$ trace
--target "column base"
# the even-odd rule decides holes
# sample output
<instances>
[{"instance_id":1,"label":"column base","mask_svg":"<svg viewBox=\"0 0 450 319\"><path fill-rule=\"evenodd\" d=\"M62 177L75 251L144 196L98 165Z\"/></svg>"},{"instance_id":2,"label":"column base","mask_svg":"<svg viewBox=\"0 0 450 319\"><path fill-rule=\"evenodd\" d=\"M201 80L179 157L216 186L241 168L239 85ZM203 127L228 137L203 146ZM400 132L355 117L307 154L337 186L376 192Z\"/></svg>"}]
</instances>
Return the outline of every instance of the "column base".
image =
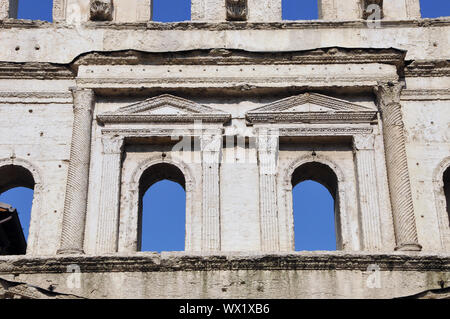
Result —
<instances>
[{"instance_id":1,"label":"column base","mask_svg":"<svg viewBox=\"0 0 450 319\"><path fill-rule=\"evenodd\" d=\"M422 250L422 246L416 243L412 243L410 244L404 244L400 245L395 248L396 251L420 251Z\"/></svg>"},{"instance_id":2,"label":"column base","mask_svg":"<svg viewBox=\"0 0 450 319\"><path fill-rule=\"evenodd\" d=\"M81 249L59 249L57 252L58 255L80 255L84 254L84 251Z\"/></svg>"}]
</instances>

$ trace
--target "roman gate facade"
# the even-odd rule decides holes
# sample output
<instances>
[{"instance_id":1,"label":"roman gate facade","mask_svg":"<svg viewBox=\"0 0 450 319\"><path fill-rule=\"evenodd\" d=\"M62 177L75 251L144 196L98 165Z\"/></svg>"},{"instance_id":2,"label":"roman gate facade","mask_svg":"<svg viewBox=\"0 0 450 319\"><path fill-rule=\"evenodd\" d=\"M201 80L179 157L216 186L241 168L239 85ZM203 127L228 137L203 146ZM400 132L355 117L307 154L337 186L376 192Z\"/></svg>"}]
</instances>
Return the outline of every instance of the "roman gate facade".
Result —
<instances>
[{"instance_id":1,"label":"roman gate facade","mask_svg":"<svg viewBox=\"0 0 450 319\"><path fill-rule=\"evenodd\" d=\"M172 23L151 22L151 0L54 0L53 23L14 19L17 1L2 1L0 8L0 115L0 191L19 185L34 188L34 193L27 252L20 256L0 256L0 276L4 291L17 295L103 298L387 298L407 296L450 286L450 67L450 18L421 19L419 0L319 0L319 21L282 21L280 0L192 0L191 21ZM186 235L184 252L140 252L142 191L163 178L182 184L186 192ZM335 201L337 252L295 252L292 187L305 180L315 180L327 187Z\"/></svg>"}]
</instances>

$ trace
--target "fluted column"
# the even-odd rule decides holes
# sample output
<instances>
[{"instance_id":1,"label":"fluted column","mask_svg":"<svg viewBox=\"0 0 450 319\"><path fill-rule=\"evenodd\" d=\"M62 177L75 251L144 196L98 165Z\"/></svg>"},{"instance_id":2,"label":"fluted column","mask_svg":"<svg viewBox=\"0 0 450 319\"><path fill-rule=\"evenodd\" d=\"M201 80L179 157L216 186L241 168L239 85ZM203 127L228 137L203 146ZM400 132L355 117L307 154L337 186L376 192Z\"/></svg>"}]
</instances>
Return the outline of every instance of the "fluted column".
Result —
<instances>
[{"instance_id":1,"label":"fluted column","mask_svg":"<svg viewBox=\"0 0 450 319\"><path fill-rule=\"evenodd\" d=\"M69 166L66 191L60 248L58 254L70 254L83 253L83 247L87 201L89 173L93 109L95 100L95 95L92 89L72 89L74 101L74 117Z\"/></svg>"},{"instance_id":2,"label":"fluted column","mask_svg":"<svg viewBox=\"0 0 450 319\"><path fill-rule=\"evenodd\" d=\"M97 235L96 250L98 254L113 253L117 251L118 243L119 216L120 196L121 170L121 161L124 142L123 137L119 136L102 136L103 149L102 168L101 189L99 213L99 217L97 229Z\"/></svg>"},{"instance_id":3,"label":"fluted column","mask_svg":"<svg viewBox=\"0 0 450 319\"><path fill-rule=\"evenodd\" d=\"M202 251L219 251L221 247L220 230L220 200L219 177L219 167L222 145L222 135L210 131L210 133L206 133L201 136L202 162L203 190L202 247Z\"/></svg>"},{"instance_id":4,"label":"fluted column","mask_svg":"<svg viewBox=\"0 0 450 319\"><path fill-rule=\"evenodd\" d=\"M404 130L400 100L401 92L405 84L401 83L394 83L390 82L386 84L379 84L374 90L377 96L379 108L380 108L383 122L383 133L387 172L390 195L397 245L396 250L404 250L417 251L421 250L418 239L412 198L405 143Z\"/></svg>"},{"instance_id":5,"label":"fluted column","mask_svg":"<svg viewBox=\"0 0 450 319\"><path fill-rule=\"evenodd\" d=\"M276 178L277 168L278 146L279 135L273 132L265 130L260 130L257 137L258 143L257 142L259 165L259 182L260 204L261 251L279 251L278 213L277 206L277 195Z\"/></svg>"},{"instance_id":6,"label":"fluted column","mask_svg":"<svg viewBox=\"0 0 450 319\"><path fill-rule=\"evenodd\" d=\"M354 137L354 148L356 165L357 171L358 189L360 208L360 215L363 239L362 242L364 249L370 251L376 251L382 249L381 218L380 212L379 195L377 185L374 144L374 135L358 135Z\"/></svg>"}]
</instances>

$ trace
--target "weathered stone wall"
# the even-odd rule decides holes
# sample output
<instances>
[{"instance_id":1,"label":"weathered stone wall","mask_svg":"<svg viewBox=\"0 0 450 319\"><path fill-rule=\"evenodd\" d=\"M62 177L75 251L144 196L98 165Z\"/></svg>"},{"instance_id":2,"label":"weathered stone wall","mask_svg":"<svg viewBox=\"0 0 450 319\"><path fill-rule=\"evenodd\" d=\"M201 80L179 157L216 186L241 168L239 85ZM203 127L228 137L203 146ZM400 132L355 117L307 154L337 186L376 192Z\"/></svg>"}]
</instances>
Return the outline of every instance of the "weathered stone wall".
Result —
<instances>
[{"instance_id":1,"label":"weathered stone wall","mask_svg":"<svg viewBox=\"0 0 450 319\"><path fill-rule=\"evenodd\" d=\"M449 277L449 255L424 255L409 256L402 254L387 255L345 254L317 254L300 253L281 255L242 254L238 253L223 255L188 255L176 253L150 254L146 253L133 256L79 257L19 259L12 257L0 257L0 278L13 282L25 282L30 285L39 287L61 297L108 298L190 298L263 298L267 299L280 298L292 299L327 298L355 298L359 299L374 298L394 298L410 296L448 285Z\"/></svg>"},{"instance_id":2,"label":"weathered stone wall","mask_svg":"<svg viewBox=\"0 0 450 319\"><path fill-rule=\"evenodd\" d=\"M192 1L192 22L163 24L150 22L150 1L113 1L112 21L90 21L89 1L54 1L54 23L6 19L4 4L1 8L0 35L4 50L0 51L0 116L4 120L0 129L0 165L21 165L31 172L36 182L27 257L0 257L0 277L12 282L31 284L45 289L54 284L56 292L83 297L261 298L286 297L380 298L401 297L448 286L448 254L450 247L450 231L442 181L444 171L450 164L450 111L449 18L419 19L418 1L383 1L383 19L377 29L361 20L361 2L349 0L346 7L329 0L321 2L321 21L282 22L280 1L248 1L247 22L226 22L225 1ZM137 252L138 223L137 192L140 174L151 164L162 162L175 165L185 174L187 199L186 252L193 255L145 254ZM293 252L292 174L296 167L307 162L320 162L332 169L338 178L338 253L297 253L272 257L266 254ZM194 162L181 157L172 150L174 136L190 136L199 142L191 154L201 160ZM80 265L84 284L78 292L66 288L66 265ZM368 289L366 285L369 265L380 266L382 289ZM264 137L264 129L275 129L280 138ZM197 119L203 121L200 135L193 125ZM226 144L245 136L244 144ZM76 258L64 255L77 252Z\"/></svg>"}]
</instances>

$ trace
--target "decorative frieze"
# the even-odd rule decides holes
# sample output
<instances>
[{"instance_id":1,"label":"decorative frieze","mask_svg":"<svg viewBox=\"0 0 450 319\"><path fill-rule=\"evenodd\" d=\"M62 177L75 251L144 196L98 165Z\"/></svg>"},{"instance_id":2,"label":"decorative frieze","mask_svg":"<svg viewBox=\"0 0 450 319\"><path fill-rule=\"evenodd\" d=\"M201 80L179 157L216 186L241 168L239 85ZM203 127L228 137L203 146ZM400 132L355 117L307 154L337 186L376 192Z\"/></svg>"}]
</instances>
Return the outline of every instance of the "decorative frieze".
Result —
<instances>
[{"instance_id":1,"label":"decorative frieze","mask_svg":"<svg viewBox=\"0 0 450 319\"><path fill-rule=\"evenodd\" d=\"M408 167L404 133L404 126L400 101L401 92L404 87L404 83L381 83L374 89L381 112L383 123L383 132L388 180L394 223L395 233L397 244L397 250L421 250L418 240L412 197Z\"/></svg>"},{"instance_id":2,"label":"decorative frieze","mask_svg":"<svg viewBox=\"0 0 450 319\"><path fill-rule=\"evenodd\" d=\"M74 117L70 156L70 161L67 181L61 239L61 245L58 253L62 254L75 253L83 253L83 247L87 201L89 175L90 157L93 111L95 100L95 95L93 90L81 89L73 88L74 108Z\"/></svg>"}]
</instances>

